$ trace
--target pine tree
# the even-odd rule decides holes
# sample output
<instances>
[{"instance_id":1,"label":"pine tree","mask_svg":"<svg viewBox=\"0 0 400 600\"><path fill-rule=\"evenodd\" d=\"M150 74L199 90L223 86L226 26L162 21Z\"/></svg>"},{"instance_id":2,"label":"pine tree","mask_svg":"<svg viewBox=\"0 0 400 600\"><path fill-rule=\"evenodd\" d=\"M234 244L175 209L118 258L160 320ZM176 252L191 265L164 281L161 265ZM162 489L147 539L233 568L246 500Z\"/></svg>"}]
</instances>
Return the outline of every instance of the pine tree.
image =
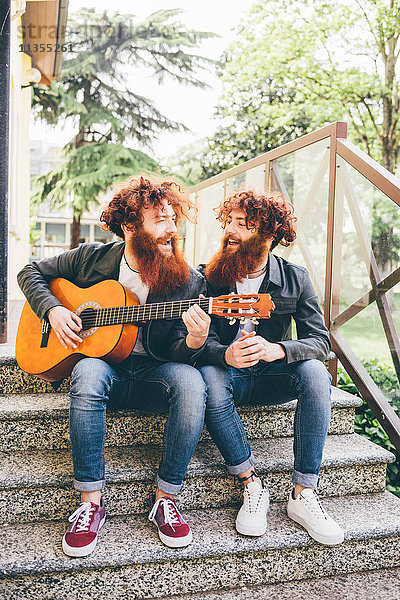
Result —
<instances>
[{"instance_id":1,"label":"pine tree","mask_svg":"<svg viewBox=\"0 0 400 600\"><path fill-rule=\"evenodd\" d=\"M71 249L79 245L81 217L91 203L97 203L98 194L115 182L139 172L154 172L158 167L157 163L146 154L131 147L138 144L149 148L156 135L163 130L176 131L186 129L182 124L169 120L156 107L153 101L140 95L128 87L126 80L132 67L144 67L160 84L167 76L183 84L203 87L207 85L197 76L198 70L212 67L214 61L191 52L202 42L215 34L186 29L177 19L180 10L159 10L139 23L133 15L98 13L93 9L82 9L69 18L65 45L72 50L64 55L61 77L49 87L37 85L33 89L33 109L36 117L54 126L65 120L72 120L77 132L64 149L65 163L37 179L33 199L36 204L49 199L52 206L73 205L73 220L71 234Z\"/></svg>"}]
</instances>

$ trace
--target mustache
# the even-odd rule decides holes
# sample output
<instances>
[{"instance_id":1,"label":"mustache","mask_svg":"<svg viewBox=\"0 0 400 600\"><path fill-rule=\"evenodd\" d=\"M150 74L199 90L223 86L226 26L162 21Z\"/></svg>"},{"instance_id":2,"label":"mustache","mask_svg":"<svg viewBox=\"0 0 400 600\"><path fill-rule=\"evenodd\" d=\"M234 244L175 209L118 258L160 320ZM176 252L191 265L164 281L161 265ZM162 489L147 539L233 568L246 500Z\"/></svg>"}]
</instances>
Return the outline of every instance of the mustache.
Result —
<instances>
[{"instance_id":1,"label":"mustache","mask_svg":"<svg viewBox=\"0 0 400 600\"><path fill-rule=\"evenodd\" d=\"M268 256L268 249L265 244L266 240L266 236L257 234L248 240L243 241L239 240L238 247L234 249L228 248L228 241L237 239L235 236L225 235L222 240L220 250L212 257L207 266L205 272L206 278L210 283L216 287L227 287L234 289L236 281L242 281L246 274L254 270L257 265Z\"/></svg>"},{"instance_id":2,"label":"mustache","mask_svg":"<svg viewBox=\"0 0 400 600\"><path fill-rule=\"evenodd\" d=\"M239 243L240 245L242 242L242 240L238 237L234 235L229 235L225 234L222 240L222 246L225 247L227 246L229 241L234 241Z\"/></svg>"},{"instance_id":3,"label":"mustache","mask_svg":"<svg viewBox=\"0 0 400 600\"><path fill-rule=\"evenodd\" d=\"M170 235L166 235L155 238L155 240L154 240L156 244L160 243L161 244L165 243L170 240L173 241L171 240L179 241L179 238L177 234L172 234Z\"/></svg>"},{"instance_id":4,"label":"mustache","mask_svg":"<svg viewBox=\"0 0 400 600\"><path fill-rule=\"evenodd\" d=\"M142 230L139 230L131 242L131 247L135 254L138 261L140 277L143 283L148 286L150 293L157 294L166 294L182 286L188 282L190 277L190 271L183 254L179 247L179 235L164 235L157 238L149 234ZM165 256L157 244L164 243L170 239L172 252L169 256Z\"/></svg>"}]
</instances>

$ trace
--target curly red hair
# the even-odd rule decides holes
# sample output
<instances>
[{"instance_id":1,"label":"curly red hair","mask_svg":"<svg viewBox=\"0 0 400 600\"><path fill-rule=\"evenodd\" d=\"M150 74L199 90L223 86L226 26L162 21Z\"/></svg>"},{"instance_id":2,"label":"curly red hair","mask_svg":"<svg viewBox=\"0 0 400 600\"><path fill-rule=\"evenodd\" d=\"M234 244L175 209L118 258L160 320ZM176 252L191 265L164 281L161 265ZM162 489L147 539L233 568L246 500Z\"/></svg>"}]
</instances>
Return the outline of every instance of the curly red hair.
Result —
<instances>
[{"instance_id":1,"label":"curly red hair","mask_svg":"<svg viewBox=\"0 0 400 600\"><path fill-rule=\"evenodd\" d=\"M296 239L296 233L294 227L297 218L294 214L294 208L292 204L285 200L282 194L276 192L272 192L267 195L257 195L253 190L241 191L231 196L214 209L217 213L217 218L225 229L229 215L232 210L242 210L245 214L246 227L258 232L261 236L266 238L273 237L273 241L271 246L271 250L279 244L286 247Z\"/></svg>"},{"instance_id":2,"label":"curly red hair","mask_svg":"<svg viewBox=\"0 0 400 600\"><path fill-rule=\"evenodd\" d=\"M164 199L172 206L177 218L177 223L182 217L194 223L195 219L192 215L196 209L180 185L174 181L157 181L154 177L150 180L143 176L138 177L133 178L116 193L106 208L101 212L100 221L104 223L101 229L110 231L120 237L125 238L121 226L123 224L139 227L143 221L141 209L161 205Z\"/></svg>"}]
</instances>

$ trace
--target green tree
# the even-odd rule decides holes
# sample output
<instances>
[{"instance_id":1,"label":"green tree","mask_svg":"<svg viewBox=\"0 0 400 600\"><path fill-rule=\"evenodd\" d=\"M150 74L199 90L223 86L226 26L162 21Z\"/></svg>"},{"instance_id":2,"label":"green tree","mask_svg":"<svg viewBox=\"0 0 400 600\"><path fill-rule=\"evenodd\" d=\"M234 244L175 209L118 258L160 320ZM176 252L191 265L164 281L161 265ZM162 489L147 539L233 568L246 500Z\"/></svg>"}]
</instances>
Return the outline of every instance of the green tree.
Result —
<instances>
[{"instance_id":1,"label":"green tree","mask_svg":"<svg viewBox=\"0 0 400 600\"><path fill-rule=\"evenodd\" d=\"M210 68L214 62L193 52L201 42L215 34L186 29L177 19L180 10L159 10L139 23L133 15L98 13L93 9L82 9L69 19L69 29L66 38L72 49L64 58L61 79L48 87L38 85L33 88L33 107L36 117L56 126L66 120L72 120L76 133L65 148L65 164L36 180L34 199L38 203L47 197L53 205L71 204L73 208L73 220L71 232L71 249L79 244L81 216L91 202L97 202L97 195L115 182L140 171L154 171L158 164L144 153L132 148L137 144L149 148L156 135L163 130L181 130L186 128L181 124L170 120L157 109L153 101L142 96L128 86L134 80L132 69L140 67L161 84L167 76L182 84L206 87L198 75L199 70Z\"/></svg>"},{"instance_id":2,"label":"green tree","mask_svg":"<svg viewBox=\"0 0 400 600\"><path fill-rule=\"evenodd\" d=\"M170 172L178 176L186 186L191 186L200 182L203 177L203 162L202 160L207 150L207 142L205 139L201 139L180 147L178 148L176 152L168 157L165 163L165 168Z\"/></svg>"},{"instance_id":3,"label":"green tree","mask_svg":"<svg viewBox=\"0 0 400 600\"><path fill-rule=\"evenodd\" d=\"M229 122L235 134L238 122L244 132L254 119L266 126L267 133L272 128L271 139L275 139L280 127L289 134L296 133L296 127L304 131L344 117L351 121L351 135L365 150L391 172L395 171L399 156L400 133L399 122L400 95L398 66L400 26L400 0L339 0L333 3L322 0L269 0L255 2L226 53L226 60L223 75L224 92L218 108L218 115Z\"/></svg>"},{"instance_id":4,"label":"green tree","mask_svg":"<svg viewBox=\"0 0 400 600\"><path fill-rule=\"evenodd\" d=\"M261 73L255 64L251 85L243 81L243 89L235 83L235 67L227 57L225 70L223 77L225 91L216 109L215 117L221 122L212 138L208 140L208 148L201 158L203 177L210 177L299 137L320 127L321 122L334 120L333 111L328 112L325 106L323 114L314 114L310 106L298 107L295 86L289 89ZM236 74L240 82L241 72L239 68ZM257 53L251 57L257 61Z\"/></svg>"}]
</instances>

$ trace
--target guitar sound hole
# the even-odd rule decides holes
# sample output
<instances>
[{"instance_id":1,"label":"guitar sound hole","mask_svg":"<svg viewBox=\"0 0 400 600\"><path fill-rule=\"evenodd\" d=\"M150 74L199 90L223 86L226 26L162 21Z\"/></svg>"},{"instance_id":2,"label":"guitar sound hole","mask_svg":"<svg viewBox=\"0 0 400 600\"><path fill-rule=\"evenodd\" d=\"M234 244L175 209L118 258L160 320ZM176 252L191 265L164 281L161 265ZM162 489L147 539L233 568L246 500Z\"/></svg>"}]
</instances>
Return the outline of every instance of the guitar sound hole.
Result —
<instances>
[{"instance_id":1,"label":"guitar sound hole","mask_svg":"<svg viewBox=\"0 0 400 600\"><path fill-rule=\"evenodd\" d=\"M86 331L94 327L95 323L96 311L92 308L88 308L84 310L79 315L82 321L82 331Z\"/></svg>"}]
</instances>

